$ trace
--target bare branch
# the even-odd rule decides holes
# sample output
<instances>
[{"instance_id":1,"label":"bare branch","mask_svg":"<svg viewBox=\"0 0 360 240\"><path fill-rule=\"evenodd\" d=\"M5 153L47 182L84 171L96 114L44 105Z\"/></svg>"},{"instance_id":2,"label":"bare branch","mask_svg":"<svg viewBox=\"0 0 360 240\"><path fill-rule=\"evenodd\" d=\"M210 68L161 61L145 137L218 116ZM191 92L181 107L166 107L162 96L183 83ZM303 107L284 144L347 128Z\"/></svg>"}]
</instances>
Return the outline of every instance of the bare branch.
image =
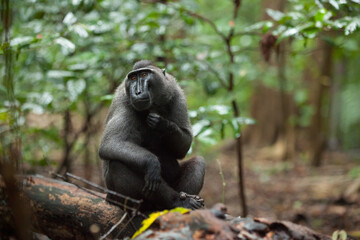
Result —
<instances>
[{"instance_id":1,"label":"bare branch","mask_svg":"<svg viewBox=\"0 0 360 240\"><path fill-rule=\"evenodd\" d=\"M201 15L186 9L181 8L180 10L184 11L186 13L191 16L200 20L210 25L217 34L218 35L225 41L226 40L226 36L221 32L213 21Z\"/></svg>"},{"instance_id":2,"label":"bare branch","mask_svg":"<svg viewBox=\"0 0 360 240\"><path fill-rule=\"evenodd\" d=\"M103 240L107 238L119 225L123 222L127 215L127 212L125 212L121 219L115 224L114 224L110 230L101 237L100 236L100 240Z\"/></svg>"},{"instance_id":3,"label":"bare branch","mask_svg":"<svg viewBox=\"0 0 360 240\"><path fill-rule=\"evenodd\" d=\"M226 84L225 80L221 77L219 73L208 63L204 61L204 62L206 65L209 71L210 70L212 72L219 81L221 85L225 88L227 87Z\"/></svg>"}]
</instances>

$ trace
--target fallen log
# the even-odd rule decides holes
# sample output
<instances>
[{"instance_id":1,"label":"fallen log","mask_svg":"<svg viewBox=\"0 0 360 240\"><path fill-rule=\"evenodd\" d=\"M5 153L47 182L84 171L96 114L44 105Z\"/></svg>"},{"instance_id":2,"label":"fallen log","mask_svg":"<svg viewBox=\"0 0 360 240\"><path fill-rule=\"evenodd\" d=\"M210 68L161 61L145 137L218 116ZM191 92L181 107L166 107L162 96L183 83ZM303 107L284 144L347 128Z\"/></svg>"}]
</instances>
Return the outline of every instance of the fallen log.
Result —
<instances>
[{"instance_id":1,"label":"fallen log","mask_svg":"<svg viewBox=\"0 0 360 240\"><path fill-rule=\"evenodd\" d=\"M122 238L133 235L136 227L127 223L132 219L130 214L124 215L126 211L118 206L109 203L104 200L104 194L82 189L72 184L40 176L27 176L19 183L24 196L28 201L31 212L31 230L45 235L52 239L107 239ZM233 239L251 240L256 239L288 239L331 240L329 236L323 235L305 227L284 221L274 221L258 218L248 218L232 217L226 213L226 206L218 204L211 209L198 210L183 214L176 212L164 214L157 218L146 230L136 237L137 240L152 239L218 239L222 240ZM0 178L0 240L4 235L8 236L16 230L12 221L11 212L6 194L5 185ZM139 218L134 222L139 222Z\"/></svg>"},{"instance_id":2,"label":"fallen log","mask_svg":"<svg viewBox=\"0 0 360 240\"><path fill-rule=\"evenodd\" d=\"M45 235L52 239L98 239L103 236L114 226L118 224L118 229L123 230L118 237L120 238L131 235L136 229L130 224L126 224L130 218L129 213L122 219L126 212L118 206L109 203L104 200L106 195L82 189L72 184L62 181L43 177L38 175L25 177L19 183L23 193L23 197L28 200L31 213L31 230ZM0 234L10 234L15 231L11 216L11 212L4 189L6 185L0 180ZM107 237L115 238L120 230L115 230Z\"/></svg>"}]
</instances>

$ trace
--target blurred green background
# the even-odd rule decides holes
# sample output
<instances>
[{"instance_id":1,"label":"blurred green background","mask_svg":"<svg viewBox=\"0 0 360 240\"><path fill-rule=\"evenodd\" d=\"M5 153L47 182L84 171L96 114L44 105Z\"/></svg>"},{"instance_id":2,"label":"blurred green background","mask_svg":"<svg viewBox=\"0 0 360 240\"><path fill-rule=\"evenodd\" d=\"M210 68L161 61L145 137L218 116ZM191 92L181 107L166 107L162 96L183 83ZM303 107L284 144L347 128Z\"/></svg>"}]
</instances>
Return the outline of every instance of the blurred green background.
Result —
<instances>
[{"instance_id":1,"label":"blurred green background","mask_svg":"<svg viewBox=\"0 0 360 240\"><path fill-rule=\"evenodd\" d=\"M234 169L244 155L245 175L245 182L255 174L267 186L269 176L292 169L306 169L307 174L321 174L314 167L334 166L351 179L344 182L346 188L360 177L360 4L358 0L339 0L213 1L199 0L169 1L143 0L69 0L57 1L35 0L10 1L2 0L2 12L0 65L3 82L0 86L0 117L1 151L4 161L14 159L13 149L15 141L18 152L16 159L21 173L73 172L101 185L101 162L98 157L97 150L106 114L115 90L138 59L149 59L175 76L186 93L190 118L193 124L194 143L189 154L205 155L209 163L209 176L218 175L219 169L215 159L221 160L225 172ZM294 200L290 204L295 211L288 215L273 215L266 211L261 212L258 205L249 204L249 214L262 214L294 220L303 203ZM222 180L230 184L238 177L236 173L229 173L229 179L217 179L220 184L213 194L205 184L204 194L210 203L222 200L216 194L222 191ZM307 224L320 230L324 223L308 216ZM330 229L343 228L354 231L359 217L351 220L355 225L338 226L335 222ZM236 194L232 194L227 201L233 203L233 215L239 214ZM261 196L261 191L250 190L249 196ZM331 197L334 201L345 194L340 193ZM228 186L226 191L237 191L236 183L232 189ZM234 151L240 148L244 150L241 156ZM218 156L228 152L232 153L224 158ZM274 211L275 204L267 206Z\"/></svg>"}]
</instances>

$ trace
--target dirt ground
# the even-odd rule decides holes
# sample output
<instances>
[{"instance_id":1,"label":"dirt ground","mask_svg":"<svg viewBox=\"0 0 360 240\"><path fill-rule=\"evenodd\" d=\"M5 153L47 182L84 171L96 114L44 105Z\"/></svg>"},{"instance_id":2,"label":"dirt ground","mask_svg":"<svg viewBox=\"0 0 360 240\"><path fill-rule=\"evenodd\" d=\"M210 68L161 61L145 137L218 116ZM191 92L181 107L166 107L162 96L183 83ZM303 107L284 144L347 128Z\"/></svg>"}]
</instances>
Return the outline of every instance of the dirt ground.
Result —
<instances>
[{"instance_id":1,"label":"dirt ground","mask_svg":"<svg viewBox=\"0 0 360 240\"><path fill-rule=\"evenodd\" d=\"M360 176L355 177L350 174L352 169L359 169L360 163L360 158L337 152L327 152L324 157L323 166L316 169L309 167L306 156L299 155L287 162L281 161L273 148L256 149L244 146L245 187L249 216L271 218L281 220L287 220L304 225L323 233L330 235L336 230L343 229L349 233L360 238ZM228 212L234 216L242 215L238 196L237 165L234 150L231 146L221 150L219 155L207 156L208 161L205 184L201 194L205 200L207 207L211 207L214 203L222 202L223 196L223 182L220 172L219 163L220 161L225 184L225 197L224 202L228 208Z\"/></svg>"},{"instance_id":2,"label":"dirt ground","mask_svg":"<svg viewBox=\"0 0 360 240\"><path fill-rule=\"evenodd\" d=\"M245 189L249 216L291 221L311 228L322 233L330 235L336 230L343 230L360 240L360 153L350 155L339 152L327 152L324 157L322 167L315 169L310 167L306 155L299 154L287 162L281 161L274 147L255 148L244 145ZM200 195L205 199L206 207L212 207L215 203L223 202L223 190L224 192L224 202L228 208L228 214L235 216L241 216L241 207L238 196L237 163L233 144L229 143L219 148L215 148L208 155L204 156L207 161L207 166L204 186ZM73 164L73 173L86 178L90 170L91 181L103 185L101 177L101 160L93 165L91 170L86 168L81 160L77 159ZM221 164L222 176L220 173L219 162ZM350 173L357 169L357 173ZM224 188L223 183L227 184Z\"/></svg>"}]
</instances>

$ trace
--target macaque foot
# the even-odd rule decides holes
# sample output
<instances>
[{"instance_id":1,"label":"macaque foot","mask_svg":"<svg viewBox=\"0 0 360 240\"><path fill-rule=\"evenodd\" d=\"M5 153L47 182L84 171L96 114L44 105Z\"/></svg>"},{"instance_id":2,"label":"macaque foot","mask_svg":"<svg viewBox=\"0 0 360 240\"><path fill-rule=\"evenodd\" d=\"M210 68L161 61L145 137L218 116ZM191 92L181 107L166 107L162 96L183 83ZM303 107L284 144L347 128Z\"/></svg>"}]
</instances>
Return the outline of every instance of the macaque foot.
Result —
<instances>
[{"instance_id":1,"label":"macaque foot","mask_svg":"<svg viewBox=\"0 0 360 240\"><path fill-rule=\"evenodd\" d=\"M184 192L180 192L180 202L182 206L182 207L192 209L192 210L199 209L204 207L204 201L200 196L196 195L194 195L188 194Z\"/></svg>"}]
</instances>

